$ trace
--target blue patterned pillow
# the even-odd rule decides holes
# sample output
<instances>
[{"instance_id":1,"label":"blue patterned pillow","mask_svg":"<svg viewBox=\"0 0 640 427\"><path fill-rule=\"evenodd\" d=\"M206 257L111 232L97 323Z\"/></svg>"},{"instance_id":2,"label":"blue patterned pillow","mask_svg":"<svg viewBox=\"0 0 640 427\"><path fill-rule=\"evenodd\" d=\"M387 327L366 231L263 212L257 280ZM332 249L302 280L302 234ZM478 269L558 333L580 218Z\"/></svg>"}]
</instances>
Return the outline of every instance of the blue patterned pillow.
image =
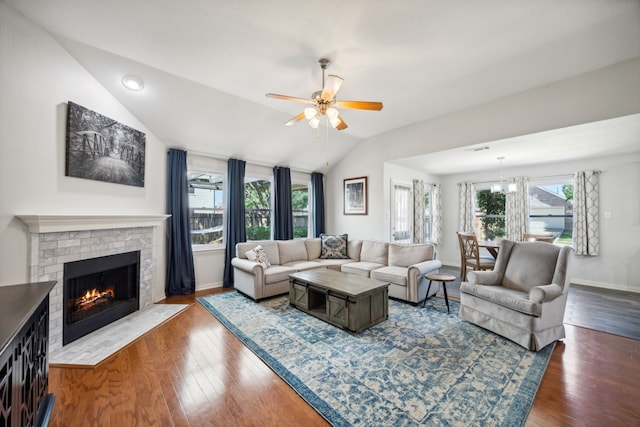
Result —
<instances>
[{"instance_id":1,"label":"blue patterned pillow","mask_svg":"<svg viewBox=\"0 0 640 427\"><path fill-rule=\"evenodd\" d=\"M332 235L320 234L321 242L321 254L320 258L325 259L348 259L347 250L347 234L339 235Z\"/></svg>"}]
</instances>

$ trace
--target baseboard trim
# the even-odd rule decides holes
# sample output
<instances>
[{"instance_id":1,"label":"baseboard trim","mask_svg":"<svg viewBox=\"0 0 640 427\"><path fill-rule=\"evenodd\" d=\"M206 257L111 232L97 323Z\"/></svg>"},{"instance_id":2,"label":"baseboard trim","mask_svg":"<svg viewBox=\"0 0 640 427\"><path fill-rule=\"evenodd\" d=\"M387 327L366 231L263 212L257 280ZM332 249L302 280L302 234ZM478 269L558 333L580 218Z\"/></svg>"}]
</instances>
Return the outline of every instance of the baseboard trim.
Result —
<instances>
[{"instance_id":1,"label":"baseboard trim","mask_svg":"<svg viewBox=\"0 0 640 427\"><path fill-rule=\"evenodd\" d=\"M571 283L572 284L588 286L592 287L609 289L629 292L640 293L640 289L636 288L632 288L631 286L611 283L601 282L584 279L580 279L572 278Z\"/></svg>"},{"instance_id":2,"label":"baseboard trim","mask_svg":"<svg viewBox=\"0 0 640 427\"><path fill-rule=\"evenodd\" d=\"M197 285L196 288L196 292L199 291L207 290L211 289L218 288L222 287L224 285L220 282L215 282L213 283L209 283L201 285Z\"/></svg>"}]
</instances>

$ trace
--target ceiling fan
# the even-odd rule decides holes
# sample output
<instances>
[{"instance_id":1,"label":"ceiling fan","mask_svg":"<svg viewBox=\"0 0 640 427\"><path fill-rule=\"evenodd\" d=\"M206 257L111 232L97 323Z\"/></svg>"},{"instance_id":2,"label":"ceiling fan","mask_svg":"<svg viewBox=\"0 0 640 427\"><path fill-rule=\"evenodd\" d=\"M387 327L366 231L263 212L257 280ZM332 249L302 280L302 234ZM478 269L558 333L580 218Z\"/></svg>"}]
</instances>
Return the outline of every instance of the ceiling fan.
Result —
<instances>
[{"instance_id":1,"label":"ceiling fan","mask_svg":"<svg viewBox=\"0 0 640 427\"><path fill-rule=\"evenodd\" d=\"M382 110L383 106L382 102L358 101L340 101L336 100L335 95L343 83L343 79L335 75L329 75L325 81L325 70L331 61L322 57L318 62L318 64L322 70L322 90L314 92L309 99L271 93L267 93L266 96L272 98L295 101L309 105L304 111L293 118L284 125L291 126L305 118L308 120L310 126L315 129L319 124L322 115L327 116L329 122L336 130L345 130L348 126L339 113L338 108L346 109L367 110L378 111Z\"/></svg>"}]
</instances>

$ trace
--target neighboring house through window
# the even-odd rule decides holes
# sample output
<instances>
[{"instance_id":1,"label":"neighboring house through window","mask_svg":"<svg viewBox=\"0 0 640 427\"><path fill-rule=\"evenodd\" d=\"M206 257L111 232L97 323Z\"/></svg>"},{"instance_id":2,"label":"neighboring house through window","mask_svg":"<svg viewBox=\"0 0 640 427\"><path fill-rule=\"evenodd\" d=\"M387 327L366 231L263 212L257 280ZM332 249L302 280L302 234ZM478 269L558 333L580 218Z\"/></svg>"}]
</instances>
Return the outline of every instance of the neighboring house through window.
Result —
<instances>
[{"instance_id":1,"label":"neighboring house through window","mask_svg":"<svg viewBox=\"0 0 640 427\"><path fill-rule=\"evenodd\" d=\"M529 188L529 202L530 206L529 219L529 229L531 234L553 234L556 238L555 243L572 245L573 213L573 185L571 176L564 178L542 179L538 180L532 179Z\"/></svg>"}]
</instances>

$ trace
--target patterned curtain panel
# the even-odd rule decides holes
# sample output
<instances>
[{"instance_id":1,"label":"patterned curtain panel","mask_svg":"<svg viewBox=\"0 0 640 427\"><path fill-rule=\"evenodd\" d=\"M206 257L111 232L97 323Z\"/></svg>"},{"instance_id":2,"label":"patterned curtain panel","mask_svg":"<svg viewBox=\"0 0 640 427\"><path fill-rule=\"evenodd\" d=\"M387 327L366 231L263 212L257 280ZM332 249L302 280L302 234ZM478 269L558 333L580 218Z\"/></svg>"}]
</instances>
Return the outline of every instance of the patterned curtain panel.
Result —
<instances>
[{"instance_id":1,"label":"patterned curtain panel","mask_svg":"<svg viewBox=\"0 0 640 427\"><path fill-rule=\"evenodd\" d=\"M601 171L581 171L574 174L574 184L573 243L576 255L584 255L595 256L599 254L599 181L598 176Z\"/></svg>"},{"instance_id":2,"label":"patterned curtain panel","mask_svg":"<svg viewBox=\"0 0 640 427\"><path fill-rule=\"evenodd\" d=\"M506 196L505 217L506 238L515 241L522 241L523 234L528 232L529 199L528 192L528 177L517 177L512 179L516 185L516 191L512 192L507 192Z\"/></svg>"},{"instance_id":3,"label":"patterned curtain panel","mask_svg":"<svg viewBox=\"0 0 640 427\"><path fill-rule=\"evenodd\" d=\"M413 202L413 211L414 215L413 222L413 243L424 243L424 232L425 206L424 202L425 188L425 183L421 180L413 180L413 193L414 197Z\"/></svg>"},{"instance_id":4,"label":"patterned curtain panel","mask_svg":"<svg viewBox=\"0 0 640 427\"><path fill-rule=\"evenodd\" d=\"M459 184L459 224L458 231L470 232L475 231L475 184L472 182L464 182Z\"/></svg>"},{"instance_id":5,"label":"patterned curtain panel","mask_svg":"<svg viewBox=\"0 0 640 427\"><path fill-rule=\"evenodd\" d=\"M432 197L433 197L432 203L433 211L432 238L432 243L440 244L442 239L442 206L441 185L436 183L433 187Z\"/></svg>"}]
</instances>

